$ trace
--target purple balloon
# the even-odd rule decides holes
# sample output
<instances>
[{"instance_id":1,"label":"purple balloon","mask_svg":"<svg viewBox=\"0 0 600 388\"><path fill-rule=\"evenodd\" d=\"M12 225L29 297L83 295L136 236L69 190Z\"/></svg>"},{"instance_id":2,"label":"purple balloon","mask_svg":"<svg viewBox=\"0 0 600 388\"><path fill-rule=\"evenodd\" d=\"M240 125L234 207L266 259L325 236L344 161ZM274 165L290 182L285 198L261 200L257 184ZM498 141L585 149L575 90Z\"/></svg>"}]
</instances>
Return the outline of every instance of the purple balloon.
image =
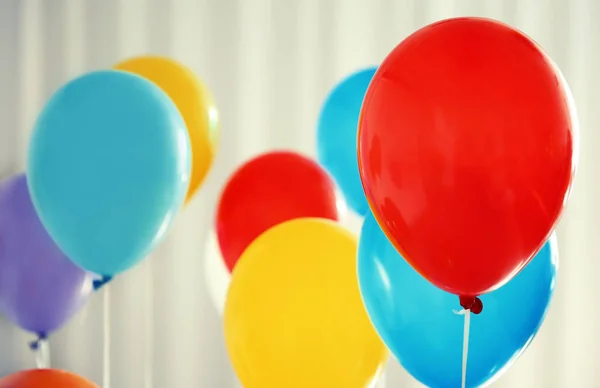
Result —
<instances>
[{"instance_id":1,"label":"purple balloon","mask_svg":"<svg viewBox=\"0 0 600 388\"><path fill-rule=\"evenodd\" d=\"M66 257L53 241L44 228L32 204L25 175L21 174L0 184L0 312L23 329L42 335L46 335L62 326L81 306L92 292L93 276L77 266Z\"/></svg>"}]
</instances>

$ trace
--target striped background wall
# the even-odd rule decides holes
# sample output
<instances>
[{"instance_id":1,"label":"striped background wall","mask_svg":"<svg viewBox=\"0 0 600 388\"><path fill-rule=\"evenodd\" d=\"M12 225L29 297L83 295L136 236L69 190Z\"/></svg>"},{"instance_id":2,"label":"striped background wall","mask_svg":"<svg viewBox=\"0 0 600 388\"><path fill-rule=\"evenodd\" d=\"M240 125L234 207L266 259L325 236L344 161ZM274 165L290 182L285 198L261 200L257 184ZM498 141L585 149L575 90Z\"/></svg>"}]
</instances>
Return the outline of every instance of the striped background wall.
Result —
<instances>
[{"instance_id":1,"label":"striped background wall","mask_svg":"<svg viewBox=\"0 0 600 388\"><path fill-rule=\"evenodd\" d=\"M537 40L559 64L571 86L580 112L582 146L579 172L569 211L559 227L561 262L557 295L547 321L532 347L494 387L571 387L594 388L600 386L600 315L597 310L600 287L600 174L596 171L600 163L600 53L600 2L593 0L159 0L0 0L0 177L23 170L31 124L46 99L61 84L84 71L105 68L129 56L146 53L169 55L188 64L211 86L219 105L223 122L220 150L215 168L201 193L179 218L168 240L147 260L94 298L88 307L51 340L52 366L75 371L109 388L188 388L196 387L225 388L238 386L223 345L221 322L214 300L222 297L223 275L216 259L210 262L204 252L219 189L234 167L249 156L271 148L292 148L311 155L315 152L314 128L320 103L331 84L353 70L377 63L407 34L432 21L453 16L477 15L493 17L517 26ZM26 343L31 337L0 319L0 375L35 365ZM381 387L419 387L398 365L391 363Z\"/></svg>"}]
</instances>

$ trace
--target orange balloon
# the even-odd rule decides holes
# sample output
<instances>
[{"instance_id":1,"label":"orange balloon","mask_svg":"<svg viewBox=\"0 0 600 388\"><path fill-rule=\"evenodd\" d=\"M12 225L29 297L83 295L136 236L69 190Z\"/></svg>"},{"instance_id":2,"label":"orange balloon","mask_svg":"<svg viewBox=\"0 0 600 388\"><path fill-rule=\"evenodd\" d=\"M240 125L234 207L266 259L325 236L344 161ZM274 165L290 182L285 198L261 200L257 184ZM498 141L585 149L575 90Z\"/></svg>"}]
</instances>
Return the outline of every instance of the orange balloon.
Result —
<instances>
[{"instance_id":1,"label":"orange balloon","mask_svg":"<svg viewBox=\"0 0 600 388\"><path fill-rule=\"evenodd\" d=\"M38 369L20 372L6 377L0 380L0 388L100 388L96 385L83 378L68 372L50 369Z\"/></svg>"}]
</instances>

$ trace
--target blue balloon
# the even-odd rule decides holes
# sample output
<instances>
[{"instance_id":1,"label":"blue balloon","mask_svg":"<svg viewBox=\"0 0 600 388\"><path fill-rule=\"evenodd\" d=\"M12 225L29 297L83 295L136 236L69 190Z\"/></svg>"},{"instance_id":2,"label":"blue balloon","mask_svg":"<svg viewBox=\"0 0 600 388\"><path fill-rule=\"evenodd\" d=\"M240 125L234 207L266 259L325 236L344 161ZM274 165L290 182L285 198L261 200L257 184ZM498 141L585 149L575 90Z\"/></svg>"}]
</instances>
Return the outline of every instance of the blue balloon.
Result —
<instances>
[{"instance_id":1,"label":"blue balloon","mask_svg":"<svg viewBox=\"0 0 600 388\"><path fill-rule=\"evenodd\" d=\"M33 201L42 222L50 235L66 255L83 269L108 277L126 270L145 257L160 240L181 207L189 184L191 165L191 153L189 137L183 120L177 108L167 95L151 82L130 73L109 70L89 73L66 84L52 96L37 120L29 148L27 175Z\"/></svg>"},{"instance_id":2,"label":"blue balloon","mask_svg":"<svg viewBox=\"0 0 600 388\"><path fill-rule=\"evenodd\" d=\"M322 108L317 129L317 157L319 162L333 177L342 192L349 207L360 215L365 215L370 211L363 189L358 168L357 147L357 138L359 117L364 97L370 82L376 71L376 66L354 73L342 81L331 91Z\"/></svg>"},{"instance_id":3,"label":"blue balloon","mask_svg":"<svg viewBox=\"0 0 600 388\"><path fill-rule=\"evenodd\" d=\"M458 297L435 287L421 276L400 256L381 230L371 214L365 221L359 243L358 260L358 271L361 294L368 313L379 335L397 359L410 374L428 387L460 387L462 378L462 353L464 316L456 314L455 310L461 310ZM483 303L483 310L479 315L471 314L466 383L467 387L477 387L499 376L528 346L543 322L554 290L558 258L556 239L554 234L533 260L506 285L495 291L480 297Z\"/></svg>"}]
</instances>

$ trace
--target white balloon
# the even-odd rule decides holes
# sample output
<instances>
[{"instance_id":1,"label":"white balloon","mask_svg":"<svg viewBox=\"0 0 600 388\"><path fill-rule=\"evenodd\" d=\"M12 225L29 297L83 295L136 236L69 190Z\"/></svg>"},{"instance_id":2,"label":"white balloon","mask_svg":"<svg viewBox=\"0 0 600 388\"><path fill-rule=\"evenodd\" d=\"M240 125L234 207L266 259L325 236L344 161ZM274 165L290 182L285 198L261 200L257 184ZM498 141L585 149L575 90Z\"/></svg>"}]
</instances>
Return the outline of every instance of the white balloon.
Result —
<instances>
[{"instance_id":1,"label":"white balloon","mask_svg":"<svg viewBox=\"0 0 600 388\"><path fill-rule=\"evenodd\" d=\"M224 311L225 302L229 286L231 276L223 260L215 231L211 230L205 244L204 252L206 281L211 298L220 316L222 316Z\"/></svg>"}]
</instances>

